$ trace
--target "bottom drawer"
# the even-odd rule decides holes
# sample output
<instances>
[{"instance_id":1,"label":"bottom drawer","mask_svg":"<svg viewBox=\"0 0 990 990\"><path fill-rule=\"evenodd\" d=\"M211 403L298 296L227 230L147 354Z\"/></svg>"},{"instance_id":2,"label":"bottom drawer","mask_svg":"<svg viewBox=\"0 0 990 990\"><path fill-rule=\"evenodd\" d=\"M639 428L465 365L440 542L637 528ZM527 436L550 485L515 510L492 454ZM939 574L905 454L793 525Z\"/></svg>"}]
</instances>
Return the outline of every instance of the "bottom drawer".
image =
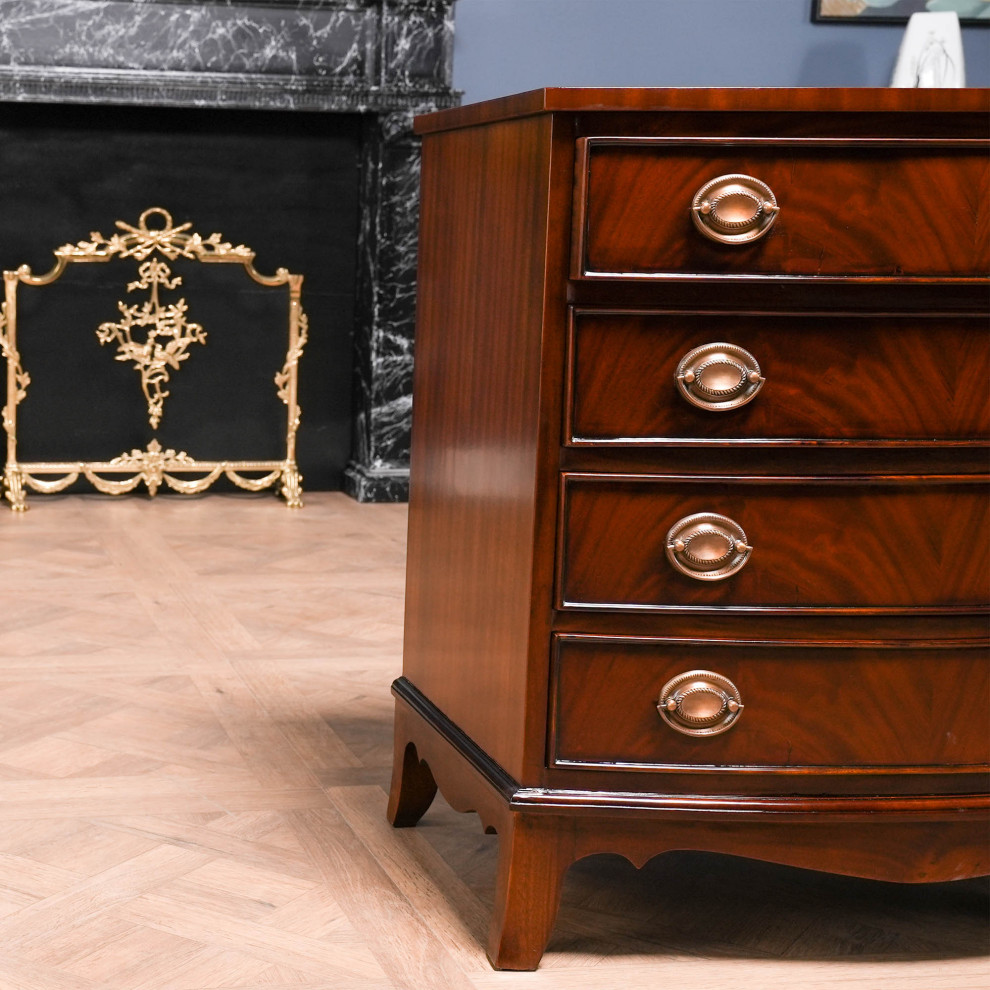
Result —
<instances>
[{"instance_id":1,"label":"bottom drawer","mask_svg":"<svg viewBox=\"0 0 990 990\"><path fill-rule=\"evenodd\" d=\"M642 770L703 767L809 768L830 766L902 768L977 767L990 759L986 705L990 684L986 651L980 644L942 644L928 648L892 646L848 647L753 643L720 643L562 635L555 637L551 692L550 766ZM682 720L707 716L718 706L719 678L695 677L685 685L690 697L665 718L657 710L662 688L678 675L697 670L715 674L737 687L742 708L721 713L731 726L718 734L689 735L670 724L709 731L711 727Z\"/></svg>"}]
</instances>

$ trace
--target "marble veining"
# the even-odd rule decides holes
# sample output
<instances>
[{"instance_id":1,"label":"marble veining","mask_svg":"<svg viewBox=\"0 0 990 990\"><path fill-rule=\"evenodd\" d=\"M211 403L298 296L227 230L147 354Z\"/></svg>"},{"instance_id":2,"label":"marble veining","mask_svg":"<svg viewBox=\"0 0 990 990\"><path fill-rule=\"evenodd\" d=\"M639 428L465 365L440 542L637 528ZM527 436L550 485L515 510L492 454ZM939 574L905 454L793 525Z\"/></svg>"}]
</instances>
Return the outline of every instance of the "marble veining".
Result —
<instances>
[{"instance_id":1,"label":"marble veining","mask_svg":"<svg viewBox=\"0 0 990 990\"><path fill-rule=\"evenodd\" d=\"M291 3L267 2L191 3L167 0L0 0L0 68L26 69L46 66L81 69L268 75L337 80L360 86L423 91L449 87L453 17L450 2L417 4L333 2Z\"/></svg>"},{"instance_id":2,"label":"marble veining","mask_svg":"<svg viewBox=\"0 0 990 990\"><path fill-rule=\"evenodd\" d=\"M453 11L449 5L431 4L421 10L387 6L384 10L382 64L382 77L397 88L412 88L427 82L438 88L448 85L452 72Z\"/></svg>"},{"instance_id":3,"label":"marble veining","mask_svg":"<svg viewBox=\"0 0 990 990\"><path fill-rule=\"evenodd\" d=\"M420 147L411 130L411 114L398 112L379 116L365 128L363 174L365 204L358 239L361 272L376 274L374 278L359 278L357 303L360 322L373 328L371 333L357 337L355 352L355 379L359 384L356 404L355 461L361 464L360 470L347 470L347 490L358 497L382 484L388 492L396 489L396 472L408 469L416 296L416 267L418 242Z\"/></svg>"},{"instance_id":4,"label":"marble veining","mask_svg":"<svg viewBox=\"0 0 990 990\"><path fill-rule=\"evenodd\" d=\"M355 396L353 458L346 472L345 490L360 500L399 501L407 495L415 314L419 165L419 143L412 133L412 115L457 104L460 97L451 89L454 0L79 0L0 0L0 101L246 108L367 114L363 141L354 364Z\"/></svg>"},{"instance_id":5,"label":"marble veining","mask_svg":"<svg viewBox=\"0 0 990 990\"><path fill-rule=\"evenodd\" d=\"M375 26L375 12L368 9L287 9L277 6L257 7L119 2L94 0L9 0L0 5L0 64L200 72L269 73L344 77L367 81L373 70L370 46Z\"/></svg>"}]
</instances>

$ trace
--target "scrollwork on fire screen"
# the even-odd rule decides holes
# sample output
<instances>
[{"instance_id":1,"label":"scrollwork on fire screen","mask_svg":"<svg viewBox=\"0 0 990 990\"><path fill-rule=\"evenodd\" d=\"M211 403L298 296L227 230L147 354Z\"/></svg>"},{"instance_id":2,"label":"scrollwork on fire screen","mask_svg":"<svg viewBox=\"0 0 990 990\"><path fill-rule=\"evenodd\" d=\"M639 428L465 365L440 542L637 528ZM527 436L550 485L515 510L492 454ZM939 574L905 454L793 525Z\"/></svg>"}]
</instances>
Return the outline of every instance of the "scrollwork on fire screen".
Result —
<instances>
[{"instance_id":1,"label":"scrollwork on fire screen","mask_svg":"<svg viewBox=\"0 0 990 990\"><path fill-rule=\"evenodd\" d=\"M298 364L307 339L308 321L300 303L303 277L279 267L274 276L263 276L253 267L255 253L243 245L233 246L215 232L205 239L191 230L191 222L175 226L168 211L156 206L142 213L136 226L117 220L118 232L107 238L95 231L88 240L55 249L56 264L48 273L35 277L27 265L4 273L4 300L0 307L0 351L7 364L7 392L2 417L7 439L7 461L4 476L5 495L14 511L26 510L26 489L54 494L84 476L99 492L115 495L131 491L143 482L153 497L163 484L182 495L203 492L222 475L244 490L259 491L281 482L280 491L290 508L301 507L301 479L295 459L295 442L301 414L298 402ZM187 317L190 309L184 297L166 302L162 293L173 292L183 283L167 263L180 257L201 262L241 264L254 281L266 287L289 286L288 343L284 364L273 377L277 396L287 408L286 447L284 460L226 461L198 461L183 451L163 450L157 439L152 439L145 450L135 449L105 461L23 462L17 460L17 407L26 398L31 377L22 366L17 346L17 284L44 286L56 281L71 263L104 263L114 258L138 261L138 278L127 284L127 292L145 291L148 298L136 303L118 302L118 320L102 322L95 332L99 344L116 344L115 360L130 363L139 376L150 426L156 429L163 418L170 379L191 356L190 346L207 344L207 330ZM246 477L244 473L266 472L260 477ZM180 480L179 474L199 476ZM125 475L114 480L104 475Z\"/></svg>"}]
</instances>

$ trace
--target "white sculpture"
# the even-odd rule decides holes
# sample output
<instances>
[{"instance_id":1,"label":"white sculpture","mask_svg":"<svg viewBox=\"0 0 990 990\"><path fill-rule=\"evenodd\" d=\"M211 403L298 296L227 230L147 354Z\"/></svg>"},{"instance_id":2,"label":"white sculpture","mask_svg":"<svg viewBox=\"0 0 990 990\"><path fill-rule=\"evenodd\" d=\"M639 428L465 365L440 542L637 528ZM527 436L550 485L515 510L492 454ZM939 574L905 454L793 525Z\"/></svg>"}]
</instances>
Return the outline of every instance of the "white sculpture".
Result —
<instances>
[{"instance_id":1,"label":"white sculpture","mask_svg":"<svg viewBox=\"0 0 990 990\"><path fill-rule=\"evenodd\" d=\"M958 15L954 12L924 12L911 15L899 51L890 86L902 88L960 88L965 86L965 74L961 32Z\"/></svg>"}]
</instances>

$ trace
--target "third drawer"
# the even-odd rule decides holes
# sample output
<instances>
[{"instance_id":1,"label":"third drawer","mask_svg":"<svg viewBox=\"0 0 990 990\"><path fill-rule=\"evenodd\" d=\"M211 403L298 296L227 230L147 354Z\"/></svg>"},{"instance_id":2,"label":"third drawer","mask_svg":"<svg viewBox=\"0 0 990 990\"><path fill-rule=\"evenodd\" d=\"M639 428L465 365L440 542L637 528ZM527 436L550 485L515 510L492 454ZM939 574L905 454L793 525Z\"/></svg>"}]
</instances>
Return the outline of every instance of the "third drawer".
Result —
<instances>
[{"instance_id":1,"label":"third drawer","mask_svg":"<svg viewBox=\"0 0 990 990\"><path fill-rule=\"evenodd\" d=\"M787 610L850 608L884 611L945 610L973 611L986 607L990 549L985 476L912 478L734 477L619 475L574 472L563 475L556 607L635 611L700 607ZM741 566L718 580L683 573L671 559L671 529L695 516L715 516L735 522L748 548ZM698 553L709 556L721 537L697 538ZM681 529L678 537L690 544L692 532L709 525L704 520Z\"/></svg>"}]
</instances>

